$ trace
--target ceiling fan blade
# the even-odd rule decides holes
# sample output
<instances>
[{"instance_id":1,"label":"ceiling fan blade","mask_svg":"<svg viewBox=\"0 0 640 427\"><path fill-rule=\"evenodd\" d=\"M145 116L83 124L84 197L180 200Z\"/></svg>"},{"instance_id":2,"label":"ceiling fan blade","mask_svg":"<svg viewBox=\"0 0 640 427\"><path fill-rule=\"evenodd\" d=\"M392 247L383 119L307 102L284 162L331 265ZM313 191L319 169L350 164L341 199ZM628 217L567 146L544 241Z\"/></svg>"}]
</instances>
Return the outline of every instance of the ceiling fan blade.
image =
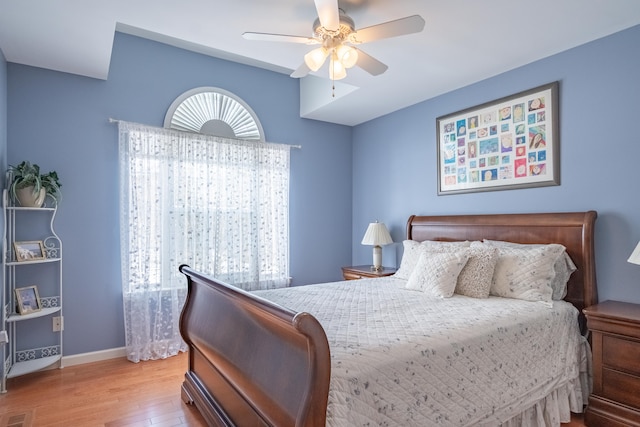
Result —
<instances>
[{"instance_id":1,"label":"ceiling fan blade","mask_svg":"<svg viewBox=\"0 0 640 427\"><path fill-rule=\"evenodd\" d=\"M266 33L246 32L242 34L244 39L258 41L281 42L285 42L311 45L315 44L319 44L319 41L313 38L308 37L287 35L276 34Z\"/></svg>"},{"instance_id":2,"label":"ceiling fan blade","mask_svg":"<svg viewBox=\"0 0 640 427\"><path fill-rule=\"evenodd\" d=\"M365 43L386 38L388 38L420 32L424 29L425 23L424 19L419 14L375 25L361 29L349 36L349 40L353 43Z\"/></svg>"},{"instance_id":3,"label":"ceiling fan blade","mask_svg":"<svg viewBox=\"0 0 640 427\"><path fill-rule=\"evenodd\" d=\"M357 49L358 51L358 59L356 65L375 77L385 72L388 68L388 66L362 51L361 49Z\"/></svg>"},{"instance_id":4,"label":"ceiling fan blade","mask_svg":"<svg viewBox=\"0 0 640 427\"><path fill-rule=\"evenodd\" d=\"M337 0L314 0L320 22L323 27L328 30L335 31L339 29L340 22L339 21L339 9Z\"/></svg>"},{"instance_id":5,"label":"ceiling fan blade","mask_svg":"<svg viewBox=\"0 0 640 427\"><path fill-rule=\"evenodd\" d=\"M304 77L308 74L310 73L311 69L307 66L305 62L303 62L290 76L290 77L295 78L300 78Z\"/></svg>"}]
</instances>

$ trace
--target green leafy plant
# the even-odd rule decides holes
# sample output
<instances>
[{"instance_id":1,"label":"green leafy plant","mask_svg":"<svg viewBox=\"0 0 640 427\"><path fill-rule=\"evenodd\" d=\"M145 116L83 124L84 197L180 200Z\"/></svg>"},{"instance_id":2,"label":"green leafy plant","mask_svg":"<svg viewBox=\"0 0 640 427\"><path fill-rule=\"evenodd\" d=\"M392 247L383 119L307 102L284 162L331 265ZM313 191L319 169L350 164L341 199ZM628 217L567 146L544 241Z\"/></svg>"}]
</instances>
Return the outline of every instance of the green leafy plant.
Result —
<instances>
[{"instance_id":1,"label":"green leafy plant","mask_svg":"<svg viewBox=\"0 0 640 427\"><path fill-rule=\"evenodd\" d=\"M48 194L56 198L60 198L61 194L60 188L61 186L58 175L56 171L52 171L48 173L40 175L41 184Z\"/></svg>"},{"instance_id":2,"label":"green leafy plant","mask_svg":"<svg viewBox=\"0 0 640 427\"><path fill-rule=\"evenodd\" d=\"M34 196L40 193L40 189L44 188L46 192L57 200L61 197L61 185L56 171L52 171L45 174L41 174L39 165L30 163L26 160L15 166L9 166L9 170L11 174L10 192L13 198L16 199L16 190L27 188L33 186L33 192Z\"/></svg>"}]
</instances>

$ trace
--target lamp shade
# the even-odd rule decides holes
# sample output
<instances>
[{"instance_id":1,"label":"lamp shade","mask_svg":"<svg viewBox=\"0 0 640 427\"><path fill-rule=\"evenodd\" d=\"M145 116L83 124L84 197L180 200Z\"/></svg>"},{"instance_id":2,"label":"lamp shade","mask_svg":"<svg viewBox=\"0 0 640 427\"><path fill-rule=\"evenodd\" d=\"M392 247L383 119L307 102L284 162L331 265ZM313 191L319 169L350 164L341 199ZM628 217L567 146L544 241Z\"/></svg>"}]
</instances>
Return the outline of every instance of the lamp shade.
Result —
<instances>
[{"instance_id":1,"label":"lamp shade","mask_svg":"<svg viewBox=\"0 0 640 427\"><path fill-rule=\"evenodd\" d=\"M313 50L307 53L304 57L305 64L313 71L317 71L321 67L325 61L328 55L328 51L324 47L320 47Z\"/></svg>"},{"instance_id":2,"label":"lamp shade","mask_svg":"<svg viewBox=\"0 0 640 427\"><path fill-rule=\"evenodd\" d=\"M347 76L346 69L342 63L338 58L336 53L334 52L331 57L330 66L330 80L339 80L343 79Z\"/></svg>"},{"instance_id":3,"label":"lamp shade","mask_svg":"<svg viewBox=\"0 0 640 427\"><path fill-rule=\"evenodd\" d=\"M640 241L628 259L628 262L640 265Z\"/></svg>"},{"instance_id":4,"label":"lamp shade","mask_svg":"<svg viewBox=\"0 0 640 427\"><path fill-rule=\"evenodd\" d=\"M362 240L361 244L366 245L380 246L389 244L393 243L391 236L384 223L374 222L376 223L370 223Z\"/></svg>"},{"instance_id":5,"label":"lamp shade","mask_svg":"<svg viewBox=\"0 0 640 427\"><path fill-rule=\"evenodd\" d=\"M350 46L342 44L336 48L336 53L339 60L343 64L346 69L351 68L356 65L358 58L358 54L357 50Z\"/></svg>"}]
</instances>

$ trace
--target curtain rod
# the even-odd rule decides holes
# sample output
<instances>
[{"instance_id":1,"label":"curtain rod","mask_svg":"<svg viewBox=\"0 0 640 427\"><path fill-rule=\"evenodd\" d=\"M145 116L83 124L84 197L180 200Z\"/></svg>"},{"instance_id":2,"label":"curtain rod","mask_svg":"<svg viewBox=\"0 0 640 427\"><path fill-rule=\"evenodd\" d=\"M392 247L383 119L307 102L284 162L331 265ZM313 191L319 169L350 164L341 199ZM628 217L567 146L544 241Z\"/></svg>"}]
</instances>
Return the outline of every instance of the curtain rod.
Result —
<instances>
[{"instance_id":1,"label":"curtain rod","mask_svg":"<svg viewBox=\"0 0 640 427\"><path fill-rule=\"evenodd\" d=\"M155 126L132 122L111 118L108 119L109 123L132 123L137 125L151 127L155 127L159 129L165 129L177 132L182 132L186 133L207 136L218 136L216 135L200 134L196 132L183 131L175 129L167 128L162 128ZM224 138L246 142L266 142L264 141L247 140L239 138L234 138L222 137ZM301 149L303 147L300 145L282 144L287 145L293 148Z\"/></svg>"}]
</instances>

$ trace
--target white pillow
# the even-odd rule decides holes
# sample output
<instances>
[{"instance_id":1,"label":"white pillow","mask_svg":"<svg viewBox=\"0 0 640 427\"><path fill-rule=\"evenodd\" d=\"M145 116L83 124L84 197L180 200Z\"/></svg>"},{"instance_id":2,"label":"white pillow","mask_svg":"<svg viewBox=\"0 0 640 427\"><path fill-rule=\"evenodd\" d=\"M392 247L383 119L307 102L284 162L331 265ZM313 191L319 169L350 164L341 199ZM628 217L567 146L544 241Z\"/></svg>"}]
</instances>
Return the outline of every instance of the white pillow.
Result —
<instances>
[{"instance_id":1,"label":"white pillow","mask_svg":"<svg viewBox=\"0 0 640 427\"><path fill-rule=\"evenodd\" d=\"M419 243L428 249L435 248L466 248L470 247L471 243L470 241L440 241L426 240Z\"/></svg>"},{"instance_id":2,"label":"white pillow","mask_svg":"<svg viewBox=\"0 0 640 427\"><path fill-rule=\"evenodd\" d=\"M410 240L406 240L402 242L404 251L402 257L400 266L394 275L394 277L406 280L408 280L416 265L420 255L420 248L425 247L430 249L433 248L454 247L455 248L470 247L470 241L456 241L452 242L430 241L429 240L421 242Z\"/></svg>"},{"instance_id":3,"label":"white pillow","mask_svg":"<svg viewBox=\"0 0 640 427\"><path fill-rule=\"evenodd\" d=\"M415 267L418 262L421 253L420 248L420 243L416 241L410 240L404 240L403 245L404 251L402 257L400 266L394 275L394 277L406 280L408 280Z\"/></svg>"},{"instance_id":4,"label":"white pillow","mask_svg":"<svg viewBox=\"0 0 640 427\"><path fill-rule=\"evenodd\" d=\"M418 290L439 297L447 298L453 295L456 285L458 276L468 260L468 254L460 252L452 253L434 253L423 250L415 267L406 285L407 289Z\"/></svg>"},{"instance_id":5,"label":"white pillow","mask_svg":"<svg viewBox=\"0 0 640 427\"><path fill-rule=\"evenodd\" d=\"M553 291L552 296L552 300L563 300L567 293L567 283L572 273L577 270L577 268L571 258L566 252L566 248L564 246L557 244L522 244L511 242L490 240L484 239L483 242L490 245L498 247L503 246L507 246L525 248L532 248L553 245L557 245L562 247L562 251L558 255L554 263L554 269L555 275L551 282L551 286Z\"/></svg>"},{"instance_id":6,"label":"white pillow","mask_svg":"<svg viewBox=\"0 0 640 427\"><path fill-rule=\"evenodd\" d=\"M544 245L536 247L521 247L510 245L498 246L498 259L495 267L490 294L503 297L535 301L551 302L553 292L551 286L551 282L555 275L554 266L555 261L565 248L561 245ZM478 245L472 243L472 247Z\"/></svg>"}]
</instances>

